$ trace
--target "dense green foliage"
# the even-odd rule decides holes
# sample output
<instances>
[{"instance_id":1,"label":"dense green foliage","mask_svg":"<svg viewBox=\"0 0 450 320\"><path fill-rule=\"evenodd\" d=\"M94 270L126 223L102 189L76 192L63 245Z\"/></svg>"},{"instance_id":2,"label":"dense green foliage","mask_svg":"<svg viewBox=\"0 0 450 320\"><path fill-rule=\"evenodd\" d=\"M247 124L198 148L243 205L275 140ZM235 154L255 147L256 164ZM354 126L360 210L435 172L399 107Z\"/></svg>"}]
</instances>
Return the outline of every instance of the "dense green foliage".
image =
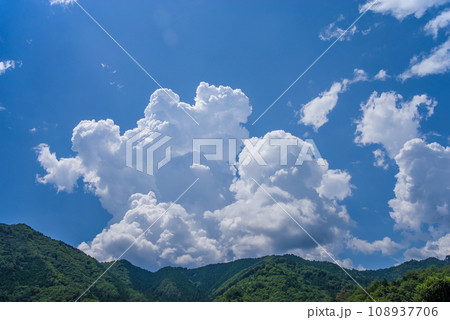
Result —
<instances>
[{"instance_id":1,"label":"dense green foliage","mask_svg":"<svg viewBox=\"0 0 450 320\"><path fill-rule=\"evenodd\" d=\"M59 241L53 240L32 229L25 225L15 225L11 226L0 224L0 301L73 301L103 272L104 268L100 263L78 250ZM138 299L142 299L142 294L129 289L119 280L107 274L85 296L85 300L104 301L124 301Z\"/></svg>"},{"instance_id":2,"label":"dense green foliage","mask_svg":"<svg viewBox=\"0 0 450 320\"><path fill-rule=\"evenodd\" d=\"M83 297L80 301L366 301L367 297L338 265L326 262L308 261L293 255L271 256L254 259L243 259L228 263L215 264L193 269L166 267L156 272L152 272L139 268L124 260L118 261ZM25 225L8 225L0 224L0 301L74 301L109 267L111 263L100 263L78 250L61 242L47 237ZM431 258L423 261L410 261L396 267L372 271L346 270L379 301L449 301L450 266L449 262Z\"/></svg>"},{"instance_id":3,"label":"dense green foliage","mask_svg":"<svg viewBox=\"0 0 450 320\"><path fill-rule=\"evenodd\" d=\"M286 256L282 257L267 257L257 265L251 268L245 270L231 279L216 291L216 301L332 301L339 291L343 288L349 288L353 287L351 280L346 277L315 267L299 261L293 256Z\"/></svg>"},{"instance_id":4,"label":"dense green foliage","mask_svg":"<svg viewBox=\"0 0 450 320\"><path fill-rule=\"evenodd\" d=\"M409 271L414 270L426 269L432 266L439 268L444 266L449 265L449 261L442 261L435 258L429 258L421 261L413 260L409 261L397 266L389 268L383 269L362 271L361 273L363 276L371 279L392 281L400 278L404 275Z\"/></svg>"},{"instance_id":5,"label":"dense green foliage","mask_svg":"<svg viewBox=\"0 0 450 320\"><path fill-rule=\"evenodd\" d=\"M441 302L450 301L450 266L446 266L439 268L432 266L427 269L407 271L402 278L389 282L386 280L375 280L365 289L378 301L411 302ZM340 300L353 301L369 301L368 296L359 288L355 288L350 292L345 292L345 289L340 292Z\"/></svg>"}]
</instances>

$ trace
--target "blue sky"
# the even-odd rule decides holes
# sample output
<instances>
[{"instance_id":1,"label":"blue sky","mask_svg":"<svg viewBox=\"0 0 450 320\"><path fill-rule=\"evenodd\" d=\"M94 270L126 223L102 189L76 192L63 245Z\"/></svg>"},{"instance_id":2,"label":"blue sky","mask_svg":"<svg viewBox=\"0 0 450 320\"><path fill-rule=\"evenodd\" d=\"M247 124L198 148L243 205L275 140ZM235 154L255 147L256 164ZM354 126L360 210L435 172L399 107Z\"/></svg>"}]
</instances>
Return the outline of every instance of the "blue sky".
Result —
<instances>
[{"instance_id":1,"label":"blue sky","mask_svg":"<svg viewBox=\"0 0 450 320\"><path fill-rule=\"evenodd\" d=\"M278 129L300 139L312 138L330 167L317 178L317 183L334 190L311 195L303 191L305 176L293 174L289 182L272 183L264 180L269 174L245 168L233 177L219 165L210 164L211 180L202 179L176 208L177 214L156 229L148 239L126 257L136 264L152 269L167 265L194 266L244 257L291 252L312 259L327 259L318 248L310 248L300 229L277 222L278 231L243 223L241 227L226 228L226 221L246 219L240 198L258 213L247 218L270 223L270 210L253 184L251 197L240 188L253 176L272 192L289 192L288 208L308 199L317 206L311 213L299 212L299 219L310 214L328 226L310 224L317 236L333 231L333 236L323 236L324 246L346 266L372 268L387 267L407 259L449 255L449 136L449 50L447 1L418 1L413 6L404 1L380 1L301 79L253 126L253 121L336 39L335 34L348 27L361 13L367 1L159 1L79 0L81 4L165 87L176 93L181 101L193 105L200 82L216 87L203 87L220 96L230 114L218 119L219 123L204 125L214 114L213 106L205 114L195 110L204 129L197 129L187 116L176 112L160 119L199 135L220 132L240 138L262 137ZM192 182L188 178L197 174L185 164L190 155L186 152L154 178L115 165L120 161L102 149L108 135L115 130L110 124L97 125L101 119L112 119L124 140L126 130L137 130L136 122L142 118L146 124L153 124L143 113L152 94L159 88L86 15L76 4L52 4L47 0L0 0L0 158L0 223L25 223L49 236L66 242L101 260L113 259L132 238L122 237L120 232L129 232L133 214L139 214L139 230L145 230L143 217L149 221ZM306 121L306 113L312 117L320 116L317 97L330 96L321 106L330 109L323 125L315 127ZM78 148L70 141L75 127L94 132L91 139L80 134ZM326 209L345 210L351 222L336 220ZM220 85L241 90L238 96L248 98L247 104L233 100L231 91ZM177 238L177 219L181 219L190 233ZM155 247L162 234L171 234L167 247ZM224 200L204 196L227 189ZM142 195L137 207L126 200L134 194ZM161 106L155 103L146 110L158 117ZM374 150L384 155L384 161L375 166ZM330 93L333 83L341 83L341 90L334 96ZM181 132L170 127L163 132L174 137ZM79 127L82 120L94 120L88 129ZM363 70L363 78L355 79L355 69ZM113 183L124 187L115 195ZM323 185L330 176L337 184ZM154 207L141 205L155 200ZM57 155L53 161L46 149ZM198 243L203 248L191 254ZM244 117L241 131L238 117Z\"/></svg>"}]
</instances>

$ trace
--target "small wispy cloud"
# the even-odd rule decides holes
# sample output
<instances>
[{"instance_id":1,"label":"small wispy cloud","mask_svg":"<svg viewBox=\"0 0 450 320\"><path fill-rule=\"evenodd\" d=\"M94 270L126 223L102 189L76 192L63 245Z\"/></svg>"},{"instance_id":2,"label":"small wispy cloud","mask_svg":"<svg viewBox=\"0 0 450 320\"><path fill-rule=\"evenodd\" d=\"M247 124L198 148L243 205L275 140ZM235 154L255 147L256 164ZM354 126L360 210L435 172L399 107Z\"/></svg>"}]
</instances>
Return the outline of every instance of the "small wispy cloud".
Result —
<instances>
[{"instance_id":1,"label":"small wispy cloud","mask_svg":"<svg viewBox=\"0 0 450 320\"><path fill-rule=\"evenodd\" d=\"M357 32L357 28L358 27L354 26L350 29L343 35L345 31L345 29L343 29L337 26L335 21L329 25L319 34L319 38L323 41L330 41L336 39L340 37L339 41L351 40L351 39Z\"/></svg>"},{"instance_id":2,"label":"small wispy cloud","mask_svg":"<svg viewBox=\"0 0 450 320\"><path fill-rule=\"evenodd\" d=\"M106 72L114 75L117 74L118 71L106 63L101 63L100 65L102 69ZM110 86L114 86L118 89L121 89L125 86L121 84L116 82L116 81L111 80L108 82Z\"/></svg>"},{"instance_id":3,"label":"small wispy cloud","mask_svg":"<svg viewBox=\"0 0 450 320\"><path fill-rule=\"evenodd\" d=\"M373 153L375 160L375 161L373 164L374 166L384 168L382 169L387 170L389 166L388 162L387 164L387 159L386 154L383 150L379 149L376 149Z\"/></svg>"},{"instance_id":4,"label":"small wispy cloud","mask_svg":"<svg viewBox=\"0 0 450 320\"><path fill-rule=\"evenodd\" d=\"M380 70L374 77L375 80L385 81L386 79L390 78L390 75L388 75L387 71L383 69L380 69Z\"/></svg>"},{"instance_id":5,"label":"small wispy cloud","mask_svg":"<svg viewBox=\"0 0 450 320\"><path fill-rule=\"evenodd\" d=\"M404 81L413 77L422 77L433 74L442 74L448 72L450 69L450 38L448 38L447 41L432 50L432 52L427 56L421 58L417 56L412 59L409 68L403 73L398 77Z\"/></svg>"},{"instance_id":6,"label":"small wispy cloud","mask_svg":"<svg viewBox=\"0 0 450 320\"><path fill-rule=\"evenodd\" d=\"M0 61L0 75L4 74L8 69L14 69L16 66L16 62L12 60L7 60L5 61Z\"/></svg>"},{"instance_id":7,"label":"small wispy cloud","mask_svg":"<svg viewBox=\"0 0 450 320\"><path fill-rule=\"evenodd\" d=\"M102 63L100 64L102 69L109 72L113 74L116 74L117 72L117 70L113 68L109 65L105 63Z\"/></svg>"},{"instance_id":8,"label":"small wispy cloud","mask_svg":"<svg viewBox=\"0 0 450 320\"><path fill-rule=\"evenodd\" d=\"M119 83L113 82L115 81L110 81L109 84L111 86L113 86L117 88L117 89L121 89L125 86Z\"/></svg>"},{"instance_id":9,"label":"small wispy cloud","mask_svg":"<svg viewBox=\"0 0 450 320\"><path fill-rule=\"evenodd\" d=\"M341 14L336 21L331 23L327 26L320 32L319 37L322 41L331 41L339 38L339 41L348 41L352 39L354 35L359 33L365 36L371 32L373 28L379 26L379 22L365 29L359 30L356 25L352 26L349 30L345 31L349 26L340 27L345 19L344 15Z\"/></svg>"},{"instance_id":10,"label":"small wispy cloud","mask_svg":"<svg viewBox=\"0 0 450 320\"><path fill-rule=\"evenodd\" d=\"M426 33L431 35L434 37L432 38L437 38L439 31L440 30L445 28L449 26L450 24L450 7L442 12L436 17L427 23L424 29Z\"/></svg>"},{"instance_id":11,"label":"small wispy cloud","mask_svg":"<svg viewBox=\"0 0 450 320\"><path fill-rule=\"evenodd\" d=\"M52 5L64 5L66 6L71 4L75 2L74 0L49 0L51 6Z\"/></svg>"},{"instance_id":12,"label":"small wispy cloud","mask_svg":"<svg viewBox=\"0 0 450 320\"><path fill-rule=\"evenodd\" d=\"M369 77L367 73L364 70L356 68L354 70L354 77L351 81L350 79L350 83L354 83L364 81L368 81Z\"/></svg>"},{"instance_id":13,"label":"small wispy cloud","mask_svg":"<svg viewBox=\"0 0 450 320\"><path fill-rule=\"evenodd\" d=\"M324 91L319 94L319 96L310 101L306 104L297 112L300 117L298 123L311 126L317 132L319 128L328 122L328 115L336 106L339 98L339 94L343 93L348 90L349 85L355 83L363 81L368 81L369 77L365 71L361 69L354 69L353 79L343 79L342 81L333 83L329 90Z\"/></svg>"}]
</instances>

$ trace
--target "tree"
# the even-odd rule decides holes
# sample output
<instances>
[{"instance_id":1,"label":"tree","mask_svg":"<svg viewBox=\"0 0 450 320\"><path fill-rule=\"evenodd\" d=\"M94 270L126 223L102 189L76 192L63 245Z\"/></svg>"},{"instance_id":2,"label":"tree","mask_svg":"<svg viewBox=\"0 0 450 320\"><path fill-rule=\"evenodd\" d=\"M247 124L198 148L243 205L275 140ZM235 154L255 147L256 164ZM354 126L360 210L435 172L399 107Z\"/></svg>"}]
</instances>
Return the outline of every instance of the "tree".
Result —
<instances>
[{"instance_id":1,"label":"tree","mask_svg":"<svg viewBox=\"0 0 450 320\"><path fill-rule=\"evenodd\" d=\"M420 285L416 289L416 301L433 302L446 302L450 301L450 276L446 276L445 278L439 278L435 276L430 276Z\"/></svg>"}]
</instances>

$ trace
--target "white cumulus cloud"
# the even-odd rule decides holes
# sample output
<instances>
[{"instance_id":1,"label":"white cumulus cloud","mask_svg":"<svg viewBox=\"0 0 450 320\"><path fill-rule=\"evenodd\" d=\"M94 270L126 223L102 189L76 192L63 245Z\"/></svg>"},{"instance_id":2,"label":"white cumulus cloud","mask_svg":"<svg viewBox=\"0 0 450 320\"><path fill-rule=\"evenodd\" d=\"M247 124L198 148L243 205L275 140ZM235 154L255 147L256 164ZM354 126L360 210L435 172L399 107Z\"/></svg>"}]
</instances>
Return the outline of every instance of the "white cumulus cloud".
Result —
<instances>
[{"instance_id":1,"label":"white cumulus cloud","mask_svg":"<svg viewBox=\"0 0 450 320\"><path fill-rule=\"evenodd\" d=\"M319 96L310 101L301 108L299 112L300 118L298 122L300 124L313 126L314 130L316 131L328 121L328 114L336 107L339 97L339 95L347 90L350 84L362 81L368 81L368 74L363 69L355 69L353 79L344 79L340 82L334 82L330 88L330 89L319 94Z\"/></svg>"},{"instance_id":2,"label":"white cumulus cloud","mask_svg":"<svg viewBox=\"0 0 450 320\"><path fill-rule=\"evenodd\" d=\"M315 131L328 122L328 114L333 110L336 105L338 101L338 95L346 90L347 81L344 82L335 82L328 91L325 91L319 94L319 96L315 98L303 106L300 111L300 118L299 123L306 125L312 125Z\"/></svg>"},{"instance_id":3,"label":"white cumulus cloud","mask_svg":"<svg viewBox=\"0 0 450 320\"><path fill-rule=\"evenodd\" d=\"M387 73L387 71L383 69L382 69L375 75L374 79L377 80L383 81L390 77Z\"/></svg>"},{"instance_id":4,"label":"white cumulus cloud","mask_svg":"<svg viewBox=\"0 0 450 320\"><path fill-rule=\"evenodd\" d=\"M71 191L79 178L83 180L86 189L98 196L104 208L114 215L115 219L120 219L128 209L128 199L131 194L138 193L146 194L150 190L155 191L161 201L171 201L198 176L198 168L192 168L192 138L204 138L243 139L248 138L248 132L243 126L251 112L248 99L241 91L222 86L216 87L202 82L198 87L194 106L179 101L179 97L171 91L167 91L171 98L161 89L152 94L149 104L144 112L145 116L137 122L137 127L127 131L122 135L118 126L110 119L97 121L93 120L83 120L73 130L72 149L76 156L72 158L57 160L56 155L50 156L49 146L39 148L39 159L47 174L37 180L42 183L53 183L60 190ZM126 141L144 129L171 137L171 145L174 160L152 177L125 166ZM210 172L203 172L200 183L204 188L203 201L194 204L198 198L191 198L184 201L191 201L192 205L208 207L213 204L217 206L225 203L220 194L231 197L228 187L234 177L230 166L212 162ZM71 173L69 181L65 176L69 161L77 164L75 173ZM192 114L201 124L200 127L186 115L183 109ZM173 175L179 177L173 182Z\"/></svg>"},{"instance_id":5,"label":"white cumulus cloud","mask_svg":"<svg viewBox=\"0 0 450 320\"><path fill-rule=\"evenodd\" d=\"M75 157L58 159L48 145L42 144L38 147L38 160L46 172L43 176L38 176L38 182L55 185L59 191L72 191L81 180L87 190L97 195L103 206L114 216L107 227L93 239L80 244L79 249L102 261L108 261L118 257L131 243L136 242L124 257L137 265L150 269L168 265L192 267L246 257L270 254L296 253L308 258L329 259L289 216L286 211L328 249L338 254L344 248L339 239L345 236L353 223L345 206L339 202L351 195L350 173L336 169L330 169L324 159L317 160L307 152L312 145L284 131L273 131L260 138L254 137L246 141L234 167L223 161L209 161L202 157L200 166L192 166L192 139L201 137L247 139L249 134L243 126L251 112L248 98L239 90L200 83L194 105L173 101L163 90L158 90L152 95L144 117L137 122L137 127L121 134L119 127L111 119L97 121L91 120L82 121L73 131L72 146ZM152 177L125 166L125 143L143 128L172 137L173 159ZM162 216L174 200L197 177L200 181L176 204ZM183 107L202 123L199 127L184 114ZM252 156L256 149L266 165L259 165ZM139 235L161 217L143 237ZM169 91L175 101L179 101L177 95ZM303 155L303 163L298 165L299 155ZM274 203L266 191L279 203ZM201 150L207 153L212 150Z\"/></svg>"},{"instance_id":6,"label":"white cumulus cloud","mask_svg":"<svg viewBox=\"0 0 450 320\"><path fill-rule=\"evenodd\" d=\"M329 170L322 176L322 180L320 186L316 190L321 197L325 197L329 199L333 199L342 200L351 195L351 186L350 182L351 176L346 172L339 170Z\"/></svg>"},{"instance_id":7,"label":"white cumulus cloud","mask_svg":"<svg viewBox=\"0 0 450 320\"><path fill-rule=\"evenodd\" d=\"M389 238L390 237L385 237L381 240L373 241L375 242L370 242L353 237L349 238L346 244L348 248L352 249L356 252L360 252L366 254L372 254L376 252L380 252L384 255L391 255L395 254L398 250L402 248L402 246Z\"/></svg>"},{"instance_id":8,"label":"white cumulus cloud","mask_svg":"<svg viewBox=\"0 0 450 320\"><path fill-rule=\"evenodd\" d=\"M383 150L379 149L376 149L373 153L375 159L374 166L379 167L380 167L386 170L389 166L387 162L386 155L386 154Z\"/></svg>"},{"instance_id":9,"label":"white cumulus cloud","mask_svg":"<svg viewBox=\"0 0 450 320\"><path fill-rule=\"evenodd\" d=\"M450 9L445 9L447 10L442 11L439 15L427 23L425 27L424 28L425 32L431 35L435 38L439 35L438 34L439 30L447 27L450 23Z\"/></svg>"},{"instance_id":10,"label":"white cumulus cloud","mask_svg":"<svg viewBox=\"0 0 450 320\"><path fill-rule=\"evenodd\" d=\"M429 257L435 257L443 260L446 256L450 255L450 233L449 233L435 241L427 241L424 247L420 248L411 248L407 250L404 254L405 258L409 260L412 259L420 260L425 259Z\"/></svg>"},{"instance_id":11,"label":"white cumulus cloud","mask_svg":"<svg viewBox=\"0 0 450 320\"><path fill-rule=\"evenodd\" d=\"M352 223L345 206L337 202L350 195L350 175L345 171L329 169L327 163L320 165L315 161L306 161L300 166L293 165L306 142L286 132L280 130L270 132L261 138L252 138L252 145L257 145L259 141L268 141L261 146L260 153L268 165L260 166L254 161L246 165L244 164L248 154L246 148L241 152L237 166L239 176L229 188L235 193L235 201L224 208L205 212L205 218L216 222L220 231L220 241L227 249L231 259L264 255L300 252L303 257L324 258L314 242L310 239L292 219L293 218L324 246L334 245ZM297 143L288 148L288 166L280 166L278 147L268 143L273 139L287 139Z\"/></svg>"},{"instance_id":12,"label":"white cumulus cloud","mask_svg":"<svg viewBox=\"0 0 450 320\"><path fill-rule=\"evenodd\" d=\"M433 49L431 53L423 58L415 57L411 60L410 67L406 71L402 73L399 77L403 81L413 77L422 77L434 74L442 74L448 72L450 69L450 37L447 41Z\"/></svg>"},{"instance_id":13,"label":"white cumulus cloud","mask_svg":"<svg viewBox=\"0 0 450 320\"><path fill-rule=\"evenodd\" d=\"M424 94L415 96L409 101L403 101L402 96L394 92L385 92L380 94L373 92L368 101L362 105L362 118L357 121L356 135L355 142L363 145L372 144L381 144L387 151L389 157L394 158L403 146L405 142L419 136L420 120L424 117L428 117L432 115L436 105L435 101Z\"/></svg>"},{"instance_id":14,"label":"white cumulus cloud","mask_svg":"<svg viewBox=\"0 0 450 320\"><path fill-rule=\"evenodd\" d=\"M225 260L224 252L217 240L209 238L206 230L201 228L194 215L188 213L181 205L168 203L158 203L153 192L146 194L135 193L129 197L129 209L121 221L106 228L89 243L84 242L79 245L79 249L101 261L110 261L115 259L119 256L133 243L133 245L124 257L141 267L153 270L169 265L176 266L194 267ZM151 225L151 228L142 237L142 235Z\"/></svg>"},{"instance_id":15,"label":"white cumulus cloud","mask_svg":"<svg viewBox=\"0 0 450 320\"><path fill-rule=\"evenodd\" d=\"M449 185L450 177L450 148L441 146L437 143L426 144L422 139L413 139L405 143L399 154L394 158L400 170L396 176L397 181L394 190L396 197L388 202L392 209L391 216L396 223L396 228L420 232L424 229L430 231L430 235L435 237L440 235L450 229L450 189Z\"/></svg>"},{"instance_id":16,"label":"white cumulus cloud","mask_svg":"<svg viewBox=\"0 0 450 320\"><path fill-rule=\"evenodd\" d=\"M365 4L360 7L360 12L367 10L371 6L372 11L384 14L390 14L397 18L397 19L401 20L410 15L414 15L417 19L418 18L422 17L427 10L433 7L437 7L450 2L450 0L378 0L375 4L375 0L370 0Z\"/></svg>"},{"instance_id":17,"label":"white cumulus cloud","mask_svg":"<svg viewBox=\"0 0 450 320\"><path fill-rule=\"evenodd\" d=\"M8 60L4 61L0 61L0 75L4 74L7 70L16 68L15 67L15 61L11 60Z\"/></svg>"},{"instance_id":18,"label":"white cumulus cloud","mask_svg":"<svg viewBox=\"0 0 450 320\"><path fill-rule=\"evenodd\" d=\"M71 192L77 183L78 179L83 175L84 171L80 157L57 159L55 153L51 153L48 145L44 144L40 144L36 149L38 153L38 160L41 165L46 171L45 177L37 176L37 182L45 184L54 184L57 188L58 191L64 191Z\"/></svg>"},{"instance_id":19,"label":"white cumulus cloud","mask_svg":"<svg viewBox=\"0 0 450 320\"><path fill-rule=\"evenodd\" d=\"M426 95L414 96L412 100L404 102L401 96L392 91L378 95L375 91L367 103L362 106L363 116L357 123L356 137L355 142L363 144L379 144L383 146L390 158L394 159L399 171L395 176L396 180L394 191L395 197L388 202L391 209L390 216L395 221L394 229L403 231L410 235L408 242L418 236L423 239L429 239L431 245L447 233L450 227L450 213L449 208L450 190L448 183L450 176L450 148L442 146L436 142L428 144L420 138L420 120L433 114L436 102ZM383 243L375 242L370 245L364 241L351 240L349 246L361 251L374 252ZM428 247L422 248L415 248L405 252L405 258L418 257L426 257L431 254ZM386 156L384 150L378 148L374 153L376 166L387 168ZM385 237L385 244L390 243Z\"/></svg>"},{"instance_id":20,"label":"white cumulus cloud","mask_svg":"<svg viewBox=\"0 0 450 320\"><path fill-rule=\"evenodd\" d=\"M203 213L190 213L180 205L174 205L144 237L138 238L140 234L168 209L169 203L158 203L153 192L146 194L132 194L129 200L129 210L121 220L104 230L91 241L82 243L78 248L100 260L111 260L119 255L135 240L136 244L124 257L141 266L152 270L165 265L199 266L209 263L228 261L240 258L301 251L304 257L320 259L325 258L312 240L291 219L285 210L325 246L334 244L346 231L346 227L352 223L345 207L336 202L350 196L350 175L344 171L328 169L327 163L323 166L318 165L317 161L305 161L301 167L292 164L300 154L304 141L283 131L275 131L267 134L262 138L252 138L252 145L257 145L259 140L265 142L259 152L266 162L266 166L260 166L253 160L245 165L248 152L245 147L239 156L239 161L236 166L238 174L229 188L234 193L234 200L223 208ZM271 139L284 139L295 140L296 144L287 149L290 166L281 166L279 159L278 146L270 144ZM267 195L266 190L281 205L283 209ZM253 179L258 180L263 185L260 189Z\"/></svg>"}]
</instances>

